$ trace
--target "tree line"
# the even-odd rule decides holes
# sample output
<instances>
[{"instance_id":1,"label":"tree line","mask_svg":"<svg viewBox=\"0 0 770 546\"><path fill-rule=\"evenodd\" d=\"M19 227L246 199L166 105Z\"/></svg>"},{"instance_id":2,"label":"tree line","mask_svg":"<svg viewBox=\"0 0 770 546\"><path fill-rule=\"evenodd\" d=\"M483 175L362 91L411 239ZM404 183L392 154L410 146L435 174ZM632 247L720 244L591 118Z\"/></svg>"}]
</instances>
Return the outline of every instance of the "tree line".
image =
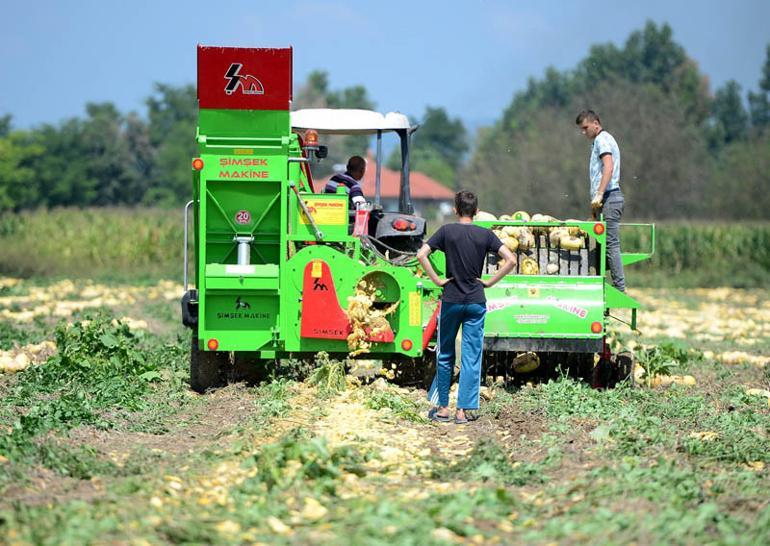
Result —
<instances>
[{"instance_id":1,"label":"tree line","mask_svg":"<svg viewBox=\"0 0 770 546\"><path fill-rule=\"evenodd\" d=\"M585 217L588 199L587 165L589 144L579 133L573 119L585 107L598 111L604 126L619 141L622 157L622 186L627 198L626 218L689 218L768 219L770 212L770 50L760 74L758 88L745 96L736 81L729 81L711 94L707 77L674 39L671 27L648 22L643 29L633 32L621 47L610 44L592 46L587 57L571 70L546 69L543 78L530 78L526 89L516 93L494 126L481 128L473 141L460 118L452 118L444 108L428 106L420 117L411 117L421 127L412 137L411 166L451 187L478 191L482 208L498 213L525 210L563 217ZM42 207L124 205L177 206L191 196L190 158L196 155L197 109L195 87L157 84L145 102L146 114L122 113L111 103L87 103L84 116L23 130L13 128L11 115L0 116L0 210L18 210ZM293 107L376 108L364 85L332 90L327 72L314 71L297 90ZM321 177L352 154L365 155L372 139L356 136L323 138L330 147L330 157L313 169ZM387 164L398 169L400 156L396 149Z\"/></svg>"},{"instance_id":2,"label":"tree line","mask_svg":"<svg viewBox=\"0 0 770 546\"><path fill-rule=\"evenodd\" d=\"M603 127L615 136L621 149L621 185L626 197L626 219L679 218L770 219L770 44L760 77L758 90L749 92L745 103L739 84L730 80L711 95L707 77L699 71L698 66L674 40L670 26L648 22L643 29L632 33L621 48L611 44L593 46L587 57L572 70L560 71L550 67L540 79L530 79L526 89L516 94L495 125L480 132L473 155L462 172L462 184L480 192L482 205L494 212L524 210L561 216L584 217L588 212L587 167L590 143L580 135L574 120L578 112L587 108L599 113Z\"/></svg>"}]
</instances>

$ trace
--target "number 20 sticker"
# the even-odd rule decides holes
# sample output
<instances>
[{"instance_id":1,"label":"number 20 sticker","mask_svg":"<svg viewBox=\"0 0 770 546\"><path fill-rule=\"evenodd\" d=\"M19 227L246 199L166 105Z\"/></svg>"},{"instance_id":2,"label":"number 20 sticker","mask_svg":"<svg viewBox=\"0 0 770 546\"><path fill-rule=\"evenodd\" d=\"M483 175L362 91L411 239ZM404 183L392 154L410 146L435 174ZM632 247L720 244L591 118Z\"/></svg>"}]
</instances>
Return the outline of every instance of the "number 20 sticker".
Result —
<instances>
[{"instance_id":1,"label":"number 20 sticker","mask_svg":"<svg viewBox=\"0 0 770 546\"><path fill-rule=\"evenodd\" d=\"M251 215L249 211L245 210L241 210L236 213L235 218L236 223L241 224L249 224L251 221Z\"/></svg>"}]
</instances>

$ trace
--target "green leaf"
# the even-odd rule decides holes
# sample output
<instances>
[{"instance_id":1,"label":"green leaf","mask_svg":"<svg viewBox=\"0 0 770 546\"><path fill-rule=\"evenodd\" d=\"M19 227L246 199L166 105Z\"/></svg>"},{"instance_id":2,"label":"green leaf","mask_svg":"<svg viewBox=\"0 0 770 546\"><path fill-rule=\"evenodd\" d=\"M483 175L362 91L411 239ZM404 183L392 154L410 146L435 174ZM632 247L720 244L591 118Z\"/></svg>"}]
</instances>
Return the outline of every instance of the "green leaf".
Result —
<instances>
[{"instance_id":1,"label":"green leaf","mask_svg":"<svg viewBox=\"0 0 770 546\"><path fill-rule=\"evenodd\" d=\"M161 374L157 371L152 370L150 371L144 372L143 374L139 375L139 378L148 382L157 380L161 379Z\"/></svg>"},{"instance_id":2,"label":"green leaf","mask_svg":"<svg viewBox=\"0 0 770 546\"><path fill-rule=\"evenodd\" d=\"M111 333L107 332L100 336L100 340L103 345L108 348L113 348L118 346L118 341Z\"/></svg>"}]
</instances>

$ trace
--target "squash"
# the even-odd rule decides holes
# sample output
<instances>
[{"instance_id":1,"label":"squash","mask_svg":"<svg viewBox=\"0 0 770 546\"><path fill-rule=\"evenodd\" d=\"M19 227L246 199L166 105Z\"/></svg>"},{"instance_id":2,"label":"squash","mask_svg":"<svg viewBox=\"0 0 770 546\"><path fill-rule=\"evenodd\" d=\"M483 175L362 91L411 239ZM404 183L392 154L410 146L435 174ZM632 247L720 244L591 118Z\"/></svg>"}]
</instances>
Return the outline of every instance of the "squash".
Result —
<instances>
[{"instance_id":1,"label":"squash","mask_svg":"<svg viewBox=\"0 0 770 546\"><path fill-rule=\"evenodd\" d=\"M515 372L520 373L526 373L536 370L540 365L540 360L538 355L533 352L527 352L517 355L512 361L512 366Z\"/></svg>"},{"instance_id":2,"label":"squash","mask_svg":"<svg viewBox=\"0 0 770 546\"><path fill-rule=\"evenodd\" d=\"M579 250L583 247L584 243L584 239L576 236L567 235L560 237L559 244L560 248L567 250Z\"/></svg>"},{"instance_id":3,"label":"squash","mask_svg":"<svg viewBox=\"0 0 770 546\"><path fill-rule=\"evenodd\" d=\"M539 265L533 258L527 257L522 260L520 267L521 274L528 275L537 275L539 272Z\"/></svg>"},{"instance_id":4,"label":"squash","mask_svg":"<svg viewBox=\"0 0 770 546\"><path fill-rule=\"evenodd\" d=\"M473 218L474 221L497 221L497 217L489 212L482 211L478 211Z\"/></svg>"},{"instance_id":5,"label":"squash","mask_svg":"<svg viewBox=\"0 0 770 546\"><path fill-rule=\"evenodd\" d=\"M534 246L535 246L535 238L529 228L524 227L520 227L518 238L519 242L519 247L523 250L528 250Z\"/></svg>"},{"instance_id":6,"label":"squash","mask_svg":"<svg viewBox=\"0 0 770 546\"><path fill-rule=\"evenodd\" d=\"M516 252L519 246L519 242L517 238L507 236L501 239L501 241L507 248L513 252Z\"/></svg>"}]
</instances>

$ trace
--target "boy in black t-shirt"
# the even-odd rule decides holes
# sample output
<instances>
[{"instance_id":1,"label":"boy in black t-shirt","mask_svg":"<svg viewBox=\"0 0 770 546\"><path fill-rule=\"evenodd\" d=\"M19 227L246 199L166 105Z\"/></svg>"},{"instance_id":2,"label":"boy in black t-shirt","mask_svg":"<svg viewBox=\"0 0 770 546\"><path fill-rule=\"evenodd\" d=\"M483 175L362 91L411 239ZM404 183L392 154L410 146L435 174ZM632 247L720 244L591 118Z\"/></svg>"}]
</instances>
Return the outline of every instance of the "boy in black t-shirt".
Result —
<instances>
[{"instance_id":1,"label":"boy in black t-shirt","mask_svg":"<svg viewBox=\"0 0 770 546\"><path fill-rule=\"evenodd\" d=\"M455 196L455 211L459 222L442 226L421 248L417 256L429 278L438 286L443 287L438 329L437 372L427 396L434 405L429 414L430 418L437 421L449 421L449 392L455 360L455 341L459 329L462 324L461 365L455 423L468 423L467 410L478 410L486 301L484 289L494 285L512 270L516 262L515 257L490 230L472 224L472 219L478 209L477 197L471 191L460 191ZM481 279L483 265L486 256L489 251L498 253L505 261L505 265L500 267L492 279L485 281ZM428 259L429 254L438 249L446 254L446 279L439 278Z\"/></svg>"}]
</instances>

